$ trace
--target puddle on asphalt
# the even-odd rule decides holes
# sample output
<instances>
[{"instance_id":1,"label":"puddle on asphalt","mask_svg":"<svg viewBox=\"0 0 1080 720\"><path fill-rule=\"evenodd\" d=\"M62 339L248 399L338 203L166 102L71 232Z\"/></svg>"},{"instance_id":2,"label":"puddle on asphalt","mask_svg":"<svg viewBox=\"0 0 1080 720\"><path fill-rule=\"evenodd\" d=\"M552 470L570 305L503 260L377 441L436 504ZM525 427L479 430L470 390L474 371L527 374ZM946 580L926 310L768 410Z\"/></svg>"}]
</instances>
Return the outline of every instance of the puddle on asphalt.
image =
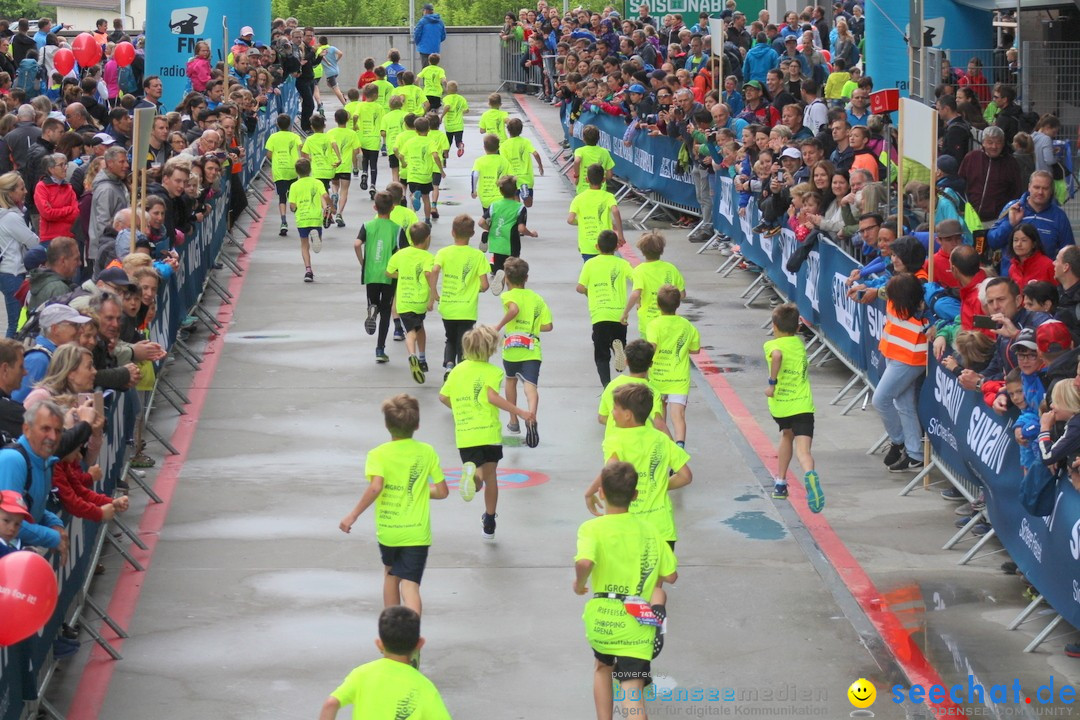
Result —
<instances>
[{"instance_id":1,"label":"puddle on asphalt","mask_svg":"<svg viewBox=\"0 0 1080 720\"><path fill-rule=\"evenodd\" d=\"M740 502L745 502L753 500L760 499L761 495L750 493L735 497L733 501Z\"/></svg>"},{"instance_id":2,"label":"puddle on asphalt","mask_svg":"<svg viewBox=\"0 0 1080 720\"><path fill-rule=\"evenodd\" d=\"M741 511L721 522L749 538L757 540L781 540L788 534L782 524L771 518L761 511Z\"/></svg>"},{"instance_id":3,"label":"puddle on asphalt","mask_svg":"<svg viewBox=\"0 0 1080 720\"><path fill-rule=\"evenodd\" d=\"M744 371L751 361L747 356L735 353L711 354L712 364L704 363L700 366L700 371L705 375L735 373Z\"/></svg>"}]
</instances>

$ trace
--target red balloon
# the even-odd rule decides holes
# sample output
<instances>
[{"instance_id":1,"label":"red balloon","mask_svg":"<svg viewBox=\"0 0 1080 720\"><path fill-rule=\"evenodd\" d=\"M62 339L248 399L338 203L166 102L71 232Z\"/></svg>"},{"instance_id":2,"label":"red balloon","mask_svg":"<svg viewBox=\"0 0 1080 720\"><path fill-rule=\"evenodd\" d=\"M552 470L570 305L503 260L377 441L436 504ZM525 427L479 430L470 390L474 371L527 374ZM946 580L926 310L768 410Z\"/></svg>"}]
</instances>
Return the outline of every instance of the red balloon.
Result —
<instances>
[{"instance_id":1,"label":"red balloon","mask_svg":"<svg viewBox=\"0 0 1080 720\"><path fill-rule=\"evenodd\" d=\"M61 48L54 53L53 61L55 70L62 75L67 75L74 67L76 59L73 52L69 49L65 48Z\"/></svg>"},{"instance_id":2,"label":"red balloon","mask_svg":"<svg viewBox=\"0 0 1080 720\"><path fill-rule=\"evenodd\" d=\"M113 57L119 67L126 67L131 65L136 55L134 46L129 42L124 41L115 46Z\"/></svg>"},{"instance_id":3,"label":"red balloon","mask_svg":"<svg viewBox=\"0 0 1080 720\"><path fill-rule=\"evenodd\" d=\"M0 558L0 616L5 619L0 625L0 646L8 646L25 639L38 632L51 617L57 602L57 580L54 570L42 556L30 551L17 551Z\"/></svg>"},{"instance_id":4,"label":"red balloon","mask_svg":"<svg viewBox=\"0 0 1080 720\"><path fill-rule=\"evenodd\" d=\"M101 46L96 42L92 34L88 33L82 33L73 40L71 45L74 56L78 62L82 67L89 67L99 62L102 56Z\"/></svg>"},{"instance_id":5,"label":"red balloon","mask_svg":"<svg viewBox=\"0 0 1080 720\"><path fill-rule=\"evenodd\" d=\"M823 57L827 63L831 63L831 54L829 50L822 50L821 53Z\"/></svg>"}]
</instances>

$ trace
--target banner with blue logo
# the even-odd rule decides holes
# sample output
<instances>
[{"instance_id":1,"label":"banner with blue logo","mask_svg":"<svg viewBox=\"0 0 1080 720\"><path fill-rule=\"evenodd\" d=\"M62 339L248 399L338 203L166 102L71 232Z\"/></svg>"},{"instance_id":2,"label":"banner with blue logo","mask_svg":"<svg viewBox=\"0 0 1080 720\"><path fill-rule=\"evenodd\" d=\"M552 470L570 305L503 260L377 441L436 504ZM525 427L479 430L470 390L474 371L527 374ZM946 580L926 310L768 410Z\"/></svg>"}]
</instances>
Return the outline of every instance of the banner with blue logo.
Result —
<instances>
[{"instance_id":1,"label":"banner with blue logo","mask_svg":"<svg viewBox=\"0 0 1080 720\"><path fill-rule=\"evenodd\" d=\"M983 487L987 497L987 509L997 537L1024 576L1071 625L1080 627L1080 499L1080 495L1067 480L1059 481L1053 511L1047 517L1036 517L1027 513L1020 501L1019 489L1024 470L1020 463L1019 450L1011 426L1014 417L999 416L984 402L981 393L963 390L954 375L936 363L931 355L929 377L923 386L919 403L919 418L928 433L935 457L955 474Z\"/></svg>"},{"instance_id":2,"label":"banner with blue logo","mask_svg":"<svg viewBox=\"0 0 1080 720\"><path fill-rule=\"evenodd\" d=\"M636 132L630 146L625 145L624 138L628 126L624 120L603 113L583 112L570 129L569 140L572 150L584 145L581 134L585 125L594 125L601 131L598 145L610 151L615 163L614 175L627 180L637 189L657 192L673 203L697 210L698 204L689 171L680 171L676 163L681 143L664 136L652 137L643 131Z\"/></svg>"},{"instance_id":3,"label":"banner with blue logo","mask_svg":"<svg viewBox=\"0 0 1080 720\"><path fill-rule=\"evenodd\" d=\"M180 103L189 87L186 71L187 62L195 55L195 44L200 41L209 41L211 49L210 61L212 66L221 61L229 52L229 47L221 48L224 38L223 18L228 17L229 44L238 37L242 26L251 26L255 32L255 40L269 44L271 17L270 0L253 0L237 3L224 0L194 0L190 6L177 7L183 3L147 2L145 57L145 76L159 75L163 84L162 103L170 109Z\"/></svg>"}]
</instances>

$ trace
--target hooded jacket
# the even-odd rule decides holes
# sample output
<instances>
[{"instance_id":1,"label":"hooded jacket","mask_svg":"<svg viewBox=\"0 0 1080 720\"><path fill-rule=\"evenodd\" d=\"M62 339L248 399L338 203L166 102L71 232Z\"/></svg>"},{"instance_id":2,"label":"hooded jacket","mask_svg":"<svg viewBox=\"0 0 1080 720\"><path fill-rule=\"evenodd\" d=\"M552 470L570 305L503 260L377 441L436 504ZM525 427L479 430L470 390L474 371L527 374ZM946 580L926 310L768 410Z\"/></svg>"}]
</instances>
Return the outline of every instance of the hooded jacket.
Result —
<instances>
[{"instance_id":1,"label":"hooded jacket","mask_svg":"<svg viewBox=\"0 0 1080 720\"><path fill-rule=\"evenodd\" d=\"M104 235L105 229L111 227L115 213L122 209L130 206L129 192L121 180L104 168L94 179L92 193L90 221L88 230L89 242L89 259L95 259L99 256Z\"/></svg>"},{"instance_id":2,"label":"hooded jacket","mask_svg":"<svg viewBox=\"0 0 1080 720\"><path fill-rule=\"evenodd\" d=\"M418 52L426 55L439 52L442 43L446 38L446 31L445 26L438 13L425 14L419 19L413 33L413 39Z\"/></svg>"},{"instance_id":3,"label":"hooded jacket","mask_svg":"<svg viewBox=\"0 0 1080 720\"><path fill-rule=\"evenodd\" d=\"M23 257L26 251L39 245L39 239L27 225L22 210L15 208L0 209L0 273L19 275L25 274L25 269L23 265Z\"/></svg>"},{"instance_id":4,"label":"hooded jacket","mask_svg":"<svg viewBox=\"0 0 1080 720\"><path fill-rule=\"evenodd\" d=\"M41 243L48 242L59 236L71 237L74 222L79 216L78 200L71 184L65 180L59 181L48 175L38 182L34 192L34 202L40 217L39 235Z\"/></svg>"},{"instance_id":5,"label":"hooded jacket","mask_svg":"<svg viewBox=\"0 0 1080 720\"><path fill-rule=\"evenodd\" d=\"M743 63L743 83L756 79L764 85L767 78L768 71L778 66L780 56L766 43L754 45L747 53Z\"/></svg>"},{"instance_id":6,"label":"hooded jacket","mask_svg":"<svg viewBox=\"0 0 1080 720\"><path fill-rule=\"evenodd\" d=\"M52 469L57 460L55 456L42 458L35 454L25 436L20 436L17 441L23 447L30 462L30 473L31 481L29 492L31 503L30 510L34 523L24 522L18 536L24 546L35 546L49 548L59 547L61 536L55 528L64 526L63 522L53 513L46 509L48 496L52 486ZM25 489L27 473L27 463L22 453L14 449L0 450L0 490L12 490L22 495Z\"/></svg>"},{"instance_id":7,"label":"hooded jacket","mask_svg":"<svg viewBox=\"0 0 1080 720\"><path fill-rule=\"evenodd\" d=\"M49 268L43 265L30 271L29 276L29 289L30 293L27 299L27 312L31 313L44 303L53 298L70 293L73 289L73 284Z\"/></svg>"},{"instance_id":8,"label":"hooded jacket","mask_svg":"<svg viewBox=\"0 0 1080 720\"><path fill-rule=\"evenodd\" d=\"M1009 208L1018 202L1024 210L1022 222L1033 224L1038 231L1046 257L1055 258L1062 247L1075 244L1074 236L1069 218L1052 196L1049 205L1042 212L1036 212L1028 203L1029 194L1025 192L1018 200L1008 203L1002 211L999 219L987 234L987 241L992 249L1003 249L1011 240L1014 228L1009 220ZM1001 273L1006 276L1009 272L1010 258L1006 255L1001 260Z\"/></svg>"}]
</instances>

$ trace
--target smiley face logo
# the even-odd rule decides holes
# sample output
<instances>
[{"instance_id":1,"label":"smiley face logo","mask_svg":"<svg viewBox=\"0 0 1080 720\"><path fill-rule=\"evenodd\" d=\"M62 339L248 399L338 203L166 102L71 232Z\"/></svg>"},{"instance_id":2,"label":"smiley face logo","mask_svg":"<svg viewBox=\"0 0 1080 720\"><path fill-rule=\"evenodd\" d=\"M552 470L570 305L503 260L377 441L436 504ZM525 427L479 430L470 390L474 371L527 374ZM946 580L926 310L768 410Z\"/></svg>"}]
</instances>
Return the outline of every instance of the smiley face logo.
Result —
<instances>
[{"instance_id":1,"label":"smiley face logo","mask_svg":"<svg viewBox=\"0 0 1080 720\"><path fill-rule=\"evenodd\" d=\"M848 699L855 708L864 709L872 706L876 698L876 687L863 677L851 684L848 690Z\"/></svg>"}]
</instances>

